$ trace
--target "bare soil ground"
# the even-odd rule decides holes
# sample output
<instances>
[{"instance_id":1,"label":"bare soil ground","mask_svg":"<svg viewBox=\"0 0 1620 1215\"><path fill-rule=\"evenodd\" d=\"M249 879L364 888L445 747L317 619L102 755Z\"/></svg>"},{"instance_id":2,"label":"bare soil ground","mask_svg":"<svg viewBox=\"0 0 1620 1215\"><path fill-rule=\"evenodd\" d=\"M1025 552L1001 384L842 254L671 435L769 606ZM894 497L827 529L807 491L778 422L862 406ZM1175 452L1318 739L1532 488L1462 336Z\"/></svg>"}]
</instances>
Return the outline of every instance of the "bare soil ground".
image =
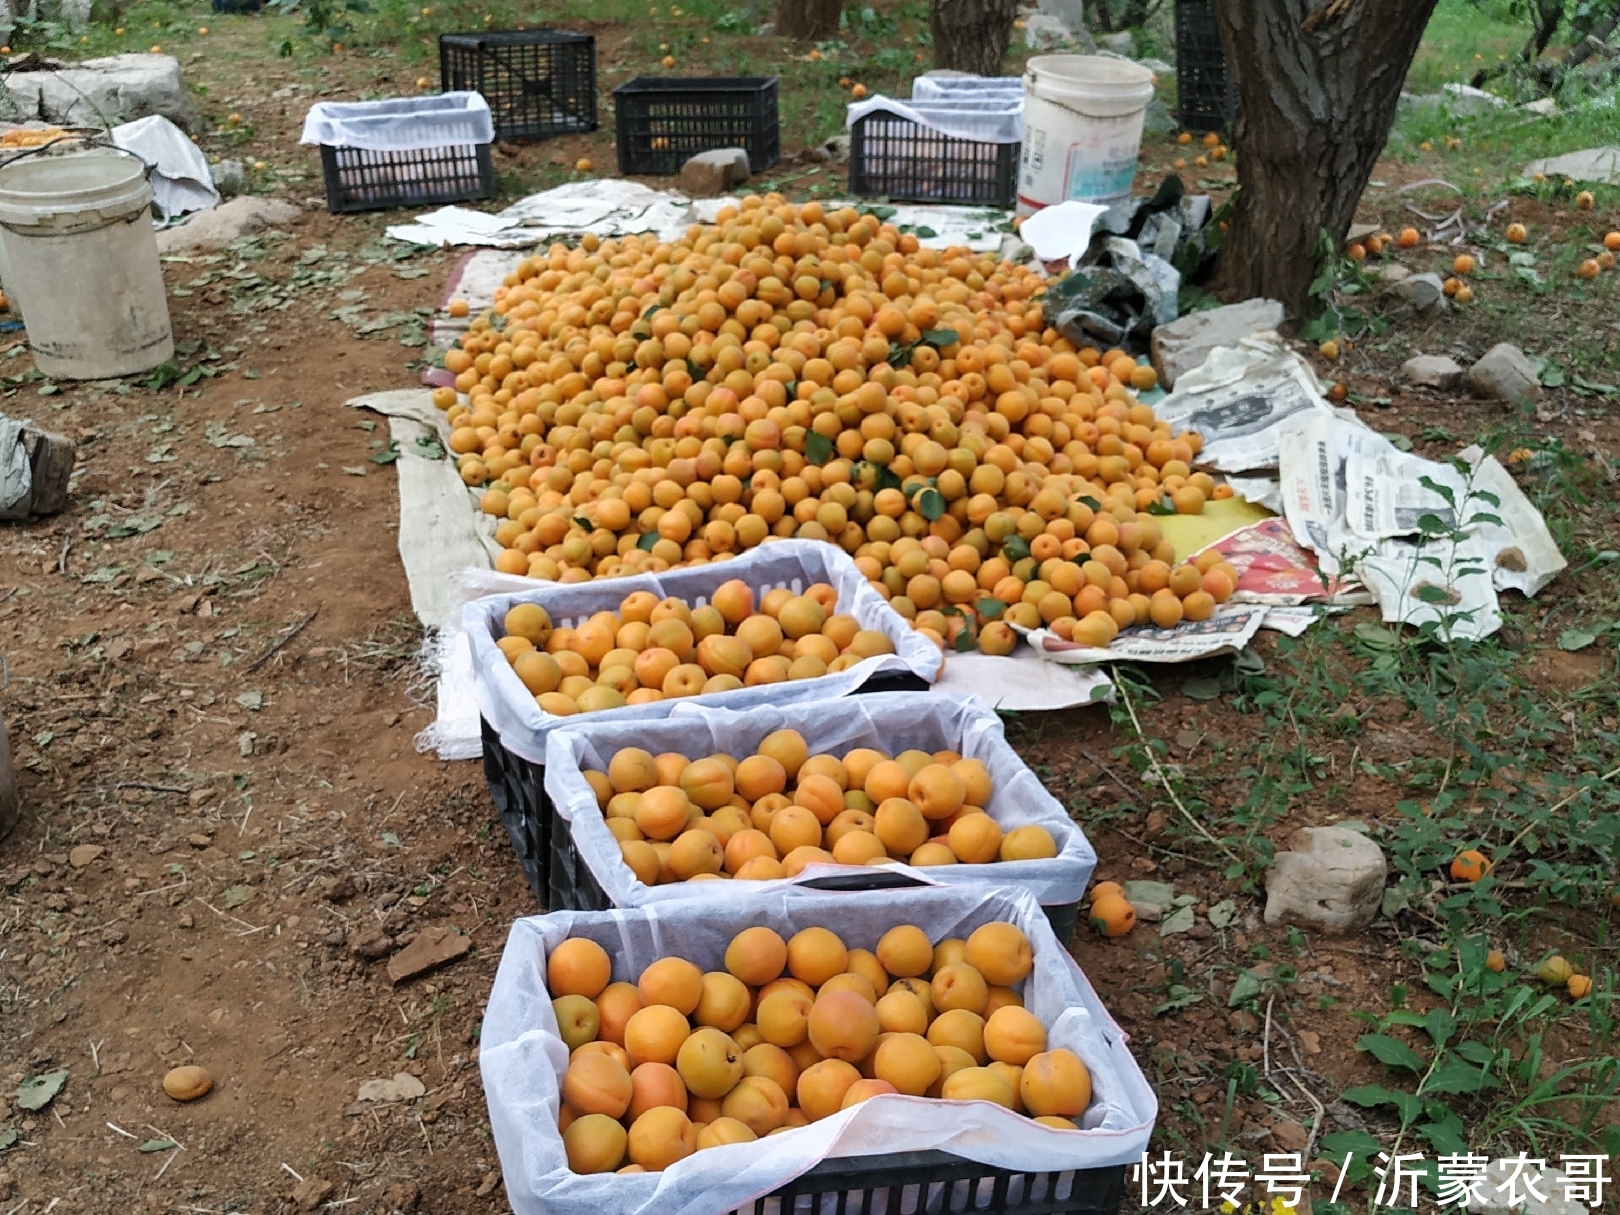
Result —
<instances>
[{"instance_id":1,"label":"bare soil ground","mask_svg":"<svg viewBox=\"0 0 1620 1215\"><path fill-rule=\"evenodd\" d=\"M537 910L474 763L442 764L412 747L431 710L413 662L420 639L395 549L396 493L392 469L372 461L386 437L343 401L362 392L414 383L409 317L361 337L366 322L435 305L453 260L447 253L397 259L376 244L382 218L335 219L315 209L253 248L166 265L181 366L210 369L191 385L61 385L46 396L25 350L5 357L6 411L71 434L83 447L69 512L7 529L0 541L0 647L10 667L4 707L27 803L23 822L0 850L0 1119L20 1136L0 1157L0 1210L187 1212L474 1212L506 1210L477 1067L479 1020L509 921ZM1344 1010L1369 1005L1409 968L1387 923L1360 938L1289 940L1261 922L1262 901L1165 842L1165 817L1117 751L1129 742L1098 709L1019 720L1012 737L1097 843L1100 878L1167 877L1240 907L1233 924L1161 939L1150 924L1115 942L1082 931L1072 946L1160 1091L1167 1146L1211 1140L1224 1111L1227 1063L1296 1057L1326 1095L1375 1078ZM248 80L223 53L187 66L209 88L209 117L241 112L297 198L318 192L315 157L292 148L307 96L276 97L295 75L262 61ZM1218 808L1242 799L1245 779L1222 749L1253 732L1254 718L1182 695L1177 670L1142 720ZM1393 390L1394 356L1369 352L1354 365L1353 386L1388 400L1370 420L1435 453L1434 426L1463 437L1518 420L1506 407ZM1378 821L1404 794L1357 770L1356 759L1432 751L1430 726L1387 705L1354 705L1367 730L1330 746L1325 762L1343 767L1352 812ZM1550 699L1613 674L1613 652L1554 649L1560 603L1580 589L1555 583L1520 638ZM1301 1150L1312 1109L1251 1096L1233 1106L1227 1131L1254 1150ZM1222 999L1234 975L1263 956L1289 959L1299 977L1267 1027ZM445 969L393 986L382 958L435 925L470 936L471 953ZM1616 425L1556 396L1535 427L1576 449L1620 453ZM390 70L390 60L337 57L327 81L335 96L410 87L415 69ZM518 150L505 167L533 176L558 157L613 163L606 133ZM27 1075L67 1069L65 1090L39 1113L13 1108L11 1089ZM1213 976L1212 999L1155 1015L1174 963L1193 976ZM182 1106L161 1091L166 1069L198 1062L216 1081L208 1098ZM412 1101L358 1101L360 1084L402 1072L420 1078L426 1094ZM1300 800L1271 838L1347 809ZM143 1141L168 1138L179 1150L141 1152Z\"/></svg>"}]
</instances>

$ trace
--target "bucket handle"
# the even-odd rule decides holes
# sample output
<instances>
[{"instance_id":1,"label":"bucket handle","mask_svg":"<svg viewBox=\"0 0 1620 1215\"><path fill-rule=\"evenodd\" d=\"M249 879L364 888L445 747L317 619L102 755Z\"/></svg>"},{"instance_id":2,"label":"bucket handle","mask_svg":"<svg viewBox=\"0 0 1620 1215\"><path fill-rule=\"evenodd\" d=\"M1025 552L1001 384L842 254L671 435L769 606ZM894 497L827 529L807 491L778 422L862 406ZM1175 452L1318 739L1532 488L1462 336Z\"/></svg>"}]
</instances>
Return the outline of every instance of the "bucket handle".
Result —
<instances>
[{"instance_id":1,"label":"bucket handle","mask_svg":"<svg viewBox=\"0 0 1620 1215\"><path fill-rule=\"evenodd\" d=\"M1048 104L1085 118L1104 120L1121 117L1117 114L1108 114L1092 113L1046 96L1042 96L1038 99L1044 104ZM1029 86L1039 83L1034 74L1030 73L1026 79L1026 92L1030 91ZM1144 103L1144 110L1149 103Z\"/></svg>"}]
</instances>

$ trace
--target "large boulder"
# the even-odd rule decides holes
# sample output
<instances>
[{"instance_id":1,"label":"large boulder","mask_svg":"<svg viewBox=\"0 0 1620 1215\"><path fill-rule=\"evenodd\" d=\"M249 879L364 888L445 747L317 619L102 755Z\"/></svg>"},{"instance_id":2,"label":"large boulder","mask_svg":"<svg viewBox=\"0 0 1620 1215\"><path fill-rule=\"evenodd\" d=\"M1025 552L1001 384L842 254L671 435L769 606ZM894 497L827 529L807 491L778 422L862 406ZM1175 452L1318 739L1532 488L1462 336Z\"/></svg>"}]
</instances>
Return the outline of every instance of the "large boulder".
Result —
<instances>
[{"instance_id":1,"label":"large boulder","mask_svg":"<svg viewBox=\"0 0 1620 1215\"><path fill-rule=\"evenodd\" d=\"M1222 346L1234 346L1253 333L1275 330L1283 321L1285 312L1282 302L1268 299L1252 299L1245 302L1190 314L1155 329L1151 337L1151 356L1161 384L1169 391L1181 375L1201 365L1213 349Z\"/></svg>"},{"instance_id":2,"label":"large boulder","mask_svg":"<svg viewBox=\"0 0 1620 1215\"><path fill-rule=\"evenodd\" d=\"M1509 343L1500 343L1489 350L1467 373L1467 383L1471 393L1480 398L1515 402L1536 401L1541 398L1542 389L1535 367L1519 348Z\"/></svg>"},{"instance_id":3,"label":"large boulder","mask_svg":"<svg viewBox=\"0 0 1620 1215\"><path fill-rule=\"evenodd\" d=\"M242 196L205 211L195 213L182 225L161 230L156 235L160 255L170 255L194 249L222 248L241 236L250 235L293 221L301 212L297 206L280 199Z\"/></svg>"},{"instance_id":4,"label":"large boulder","mask_svg":"<svg viewBox=\"0 0 1620 1215\"><path fill-rule=\"evenodd\" d=\"M1402 378L1415 385L1443 390L1454 389L1460 382L1463 375L1463 368L1448 356L1419 355L1407 360L1401 368Z\"/></svg>"},{"instance_id":5,"label":"large boulder","mask_svg":"<svg viewBox=\"0 0 1620 1215\"><path fill-rule=\"evenodd\" d=\"M187 90L178 60L172 56L153 54L122 54L64 65L29 55L4 77L4 86L23 116L67 126L101 127L159 114L194 135L203 129L202 115Z\"/></svg>"},{"instance_id":6,"label":"large boulder","mask_svg":"<svg viewBox=\"0 0 1620 1215\"><path fill-rule=\"evenodd\" d=\"M690 197L714 197L723 194L750 177L750 165L747 152L744 148L724 148L704 152L693 156L684 163L679 178L679 188Z\"/></svg>"}]
</instances>

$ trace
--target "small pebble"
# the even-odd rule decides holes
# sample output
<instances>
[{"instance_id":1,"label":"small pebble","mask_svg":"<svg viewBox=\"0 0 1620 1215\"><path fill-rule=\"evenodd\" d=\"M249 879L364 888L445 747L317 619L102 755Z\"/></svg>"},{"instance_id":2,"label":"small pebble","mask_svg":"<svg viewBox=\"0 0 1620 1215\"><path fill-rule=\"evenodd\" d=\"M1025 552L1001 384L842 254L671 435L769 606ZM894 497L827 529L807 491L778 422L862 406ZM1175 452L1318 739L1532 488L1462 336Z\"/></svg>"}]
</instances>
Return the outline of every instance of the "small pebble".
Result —
<instances>
[{"instance_id":1,"label":"small pebble","mask_svg":"<svg viewBox=\"0 0 1620 1215\"><path fill-rule=\"evenodd\" d=\"M213 1080L205 1068L195 1065L187 1065L174 1068L164 1076L163 1087L170 1097L178 1101L190 1101L201 1097L211 1090Z\"/></svg>"}]
</instances>

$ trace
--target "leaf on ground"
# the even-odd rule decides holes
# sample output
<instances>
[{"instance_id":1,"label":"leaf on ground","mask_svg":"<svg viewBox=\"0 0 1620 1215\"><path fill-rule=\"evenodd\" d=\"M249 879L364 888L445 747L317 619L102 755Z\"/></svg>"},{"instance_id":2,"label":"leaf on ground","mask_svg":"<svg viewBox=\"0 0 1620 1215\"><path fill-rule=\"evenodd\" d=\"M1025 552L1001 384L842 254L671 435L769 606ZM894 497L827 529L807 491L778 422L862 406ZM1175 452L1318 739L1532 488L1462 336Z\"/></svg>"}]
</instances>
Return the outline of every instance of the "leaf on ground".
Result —
<instances>
[{"instance_id":1,"label":"leaf on ground","mask_svg":"<svg viewBox=\"0 0 1620 1215\"><path fill-rule=\"evenodd\" d=\"M234 885L227 888L224 895L224 904L227 909L233 909L247 903L253 899L257 893L254 887L247 885Z\"/></svg>"},{"instance_id":2,"label":"leaf on ground","mask_svg":"<svg viewBox=\"0 0 1620 1215\"><path fill-rule=\"evenodd\" d=\"M16 1103L19 1108L28 1111L37 1111L44 1108L63 1088L69 1076L68 1069L60 1069L52 1072L26 1078L16 1091Z\"/></svg>"},{"instance_id":3,"label":"leaf on ground","mask_svg":"<svg viewBox=\"0 0 1620 1215\"><path fill-rule=\"evenodd\" d=\"M143 1142L139 1147L139 1152L148 1153L172 1150L179 1146L174 1140L167 1138L152 1138Z\"/></svg>"},{"instance_id":4,"label":"leaf on ground","mask_svg":"<svg viewBox=\"0 0 1620 1215\"><path fill-rule=\"evenodd\" d=\"M15 1145L18 1139L18 1132L14 1125L7 1125L0 1128L0 1153Z\"/></svg>"},{"instance_id":5,"label":"leaf on ground","mask_svg":"<svg viewBox=\"0 0 1620 1215\"><path fill-rule=\"evenodd\" d=\"M1230 924L1235 917L1236 911L1236 902L1231 899L1226 899L1210 907L1206 917L1211 925L1218 929L1223 928Z\"/></svg>"},{"instance_id":6,"label":"leaf on ground","mask_svg":"<svg viewBox=\"0 0 1620 1215\"><path fill-rule=\"evenodd\" d=\"M1218 699L1221 694L1221 684L1217 678L1207 677L1188 679L1183 684L1181 689L1182 693L1191 699L1202 701L1212 701Z\"/></svg>"},{"instance_id":7,"label":"leaf on ground","mask_svg":"<svg viewBox=\"0 0 1620 1215\"><path fill-rule=\"evenodd\" d=\"M1364 622L1356 626L1354 632L1357 639L1374 648L1393 649L1398 644L1399 638L1393 631L1380 625Z\"/></svg>"},{"instance_id":8,"label":"leaf on ground","mask_svg":"<svg viewBox=\"0 0 1620 1215\"><path fill-rule=\"evenodd\" d=\"M1597 639L1596 634L1580 628L1573 628L1562 631L1557 640L1558 647L1562 650L1569 652L1577 652L1593 644Z\"/></svg>"},{"instance_id":9,"label":"leaf on ground","mask_svg":"<svg viewBox=\"0 0 1620 1215\"><path fill-rule=\"evenodd\" d=\"M1168 883L1144 880L1134 880L1123 883L1124 898L1133 905L1149 904L1161 907L1169 907L1176 898L1174 887Z\"/></svg>"},{"instance_id":10,"label":"leaf on ground","mask_svg":"<svg viewBox=\"0 0 1620 1215\"><path fill-rule=\"evenodd\" d=\"M354 476L366 476L366 469L362 466L341 466L341 471L346 474Z\"/></svg>"},{"instance_id":11,"label":"leaf on ground","mask_svg":"<svg viewBox=\"0 0 1620 1215\"><path fill-rule=\"evenodd\" d=\"M250 690L239 694L235 699L237 704L250 711L257 711L262 708L263 696L261 692L256 690Z\"/></svg>"},{"instance_id":12,"label":"leaf on ground","mask_svg":"<svg viewBox=\"0 0 1620 1215\"><path fill-rule=\"evenodd\" d=\"M1409 1046L1392 1037L1382 1034L1364 1034L1358 1040L1356 1049L1370 1053L1387 1066L1418 1072L1424 1070L1426 1060Z\"/></svg>"},{"instance_id":13,"label":"leaf on ground","mask_svg":"<svg viewBox=\"0 0 1620 1215\"><path fill-rule=\"evenodd\" d=\"M1163 937L1189 931L1197 921L1193 905L1187 905L1179 908L1172 914L1164 918L1160 924L1160 936Z\"/></svg>"},{"instance_id":14,"label":"leaf on ground","mask_svg":"<svg viewBox=\"0 0 1620 1215\"><path fill-rule=\"evenodd\" d=\"M1228 1007L1236 1007L1249 1000L1256 998L1261 993L1263 986L1259 978L1246 971L1239 976L1234 984L1228 1000Z\"/></svg>"}]
</instances>

